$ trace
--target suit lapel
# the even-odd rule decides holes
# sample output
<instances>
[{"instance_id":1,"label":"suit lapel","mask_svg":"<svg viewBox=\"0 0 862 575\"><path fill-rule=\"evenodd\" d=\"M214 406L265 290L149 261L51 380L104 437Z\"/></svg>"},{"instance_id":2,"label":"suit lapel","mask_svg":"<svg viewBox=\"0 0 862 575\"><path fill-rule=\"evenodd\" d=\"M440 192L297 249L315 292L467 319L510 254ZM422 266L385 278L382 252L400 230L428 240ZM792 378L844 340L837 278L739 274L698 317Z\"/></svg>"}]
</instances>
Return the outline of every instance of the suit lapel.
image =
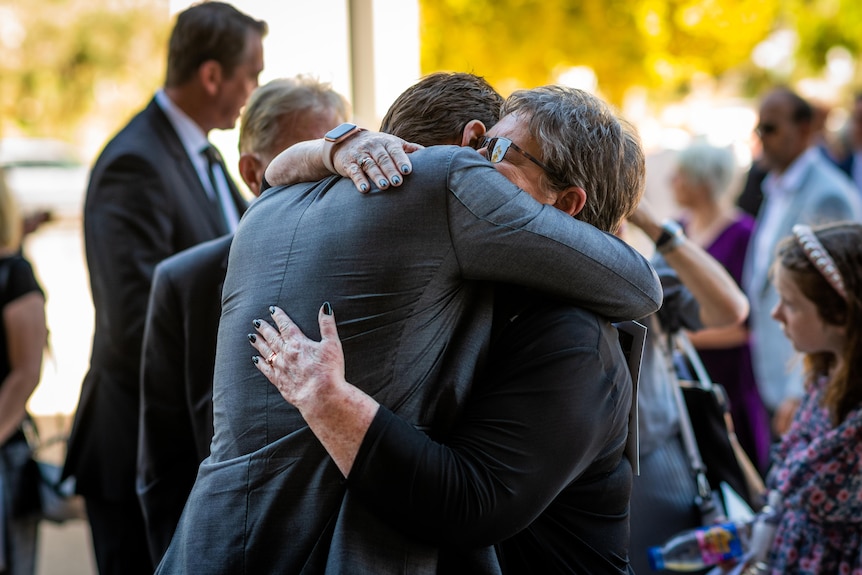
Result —
<instances>
[{"instance_id":1,"label":"suit lapel","mask_svg":"<svg viewBox=\"0 0 862 575\"><path fill-rule=\"evenodd\" d=\"M158 133L166 150L173 157L186 189L192 197L198 213L213 228L213 237L224 235L227 231L223 215L219 212L219 208L210 198L202 184L195 168L176 132L165 114L153 99L147 109L157 120L154 124L158 127ZM230 177L225 174L233 196L235 187ZM174 190L174 193L184 193L180 190Z\"/></svg>"}]
</instances>

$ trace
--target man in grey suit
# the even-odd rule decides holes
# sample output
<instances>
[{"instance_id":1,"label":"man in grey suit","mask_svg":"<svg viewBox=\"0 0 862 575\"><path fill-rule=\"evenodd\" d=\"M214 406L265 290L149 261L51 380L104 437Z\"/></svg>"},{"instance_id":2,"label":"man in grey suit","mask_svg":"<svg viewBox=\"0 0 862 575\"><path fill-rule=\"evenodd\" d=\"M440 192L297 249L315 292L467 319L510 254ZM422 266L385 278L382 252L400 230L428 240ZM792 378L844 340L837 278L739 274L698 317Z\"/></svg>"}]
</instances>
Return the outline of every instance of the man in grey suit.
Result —
<instances>
[{"instance_id":1,"label":"man in grey suit","mask_svg":"<svg viewBox=\"0 0 862 575\"><path fill-rule=\"evenodd\" d=\"M792 91L784 87L771 90L761 102L757 131L762 143L763 155L770 169L763 183L764 201L758 213L754 235L749 244L743 274L743 285L751 304L750 323L752 342L752 360L758 387L765 404L773 417L773 432L779 436L787 429L802 393L802 369L798 362L793 366L794 351L791 343L783 334L779 323L772 319L771 313L778 301L778 295L769 278L769 269L772 264L777 243L791 232L793 225L800 223L814 224L842 220L859 220L862 214L858 195L849 179L825 158L817 148L810 146L813 112L809 103Z\"/></svg>"},{"instance_id":2,"label":"man in grey suit","mask_svg":"<svg viewBox=\"0 0 862 575\"><path fill-rule=\"evenodd\" d=\"M176 252L231 232L246 205L206 136L213 129L232 129L263 68L262 41L266 25L221 2L197 4L178 15L170 40L165 88L106 145L92 170L84 210L84 238L95 313L95 329L89 371L83 383L68 450L64 473L77 477L77 489L85 498L99 572L120 574L151 573L153 566L147 549L143 518L135 491L135 477L139 411L141 343L148 295L155 264Z\"/></svg>"},{"instance_id":3,"label":"man in grey suit","mask_svg":"<svg viewBox=\"0 0 862 575\"><path fill-rule=\"evenodd\" d=\"M203 463L172 542L157 573L434 573L442 566L438 548L413 541L379 521L346 490L341 474L296 410L287 404L249 360L247 334L251 322L267 314L265 301L287 309L303 330L316 338L316 307L327 298L338 308L351 382L412 424L433 433L443 433L452 426L489 341L492 285L480 280L519 283L554 294L616 318L638 317L657 308L661 295L654 273L638 254L616 238L574 219L550 203L578 212L589 198L591 211L601 205L612 222L634 206L620 180L588 181L597 166L566 162L563 150L574 150L578 158L617 165L623 152L622 129L612 112L594 98L574 112L573 93L553 88L542 96L567 114L536 119L535 128L545 139L534 138L528 117L512 115L508 142L512 163L498 164L500 171L472 149L440 146L413 153L414 172L399 189L357 194L348 179L333 178L265 192L242 220L232 247L223 296L213 394L215 431L210 456ZM498 572L492 547L465 551L475 572ZM541 204L500 174L524 186L539 187L548 194ZM449 141L474 140L463 126Z\"/></svg>"},{"instance_id":4,"label":"man in grey suit","mask_svg":"<svg viewBox=\"0 0 862 575\"><path fill-rule=\"evenodd\" d=\"M148 543L153 561L157 564L169 543L196 475L199 463L208 455L213 432L212 417L212 382L221 295L232 234L191 248L164 260L156 267L145 323L141 377L141 413L137 476L137 490L146 523ZM239 143L239 172L252 193L259 196L264 169L277 154L297 142L321 138L330 129L347 120L347 103L330 86L306 77L273 80L252 93L241 119Z\"/></svg>"}]
</instances>

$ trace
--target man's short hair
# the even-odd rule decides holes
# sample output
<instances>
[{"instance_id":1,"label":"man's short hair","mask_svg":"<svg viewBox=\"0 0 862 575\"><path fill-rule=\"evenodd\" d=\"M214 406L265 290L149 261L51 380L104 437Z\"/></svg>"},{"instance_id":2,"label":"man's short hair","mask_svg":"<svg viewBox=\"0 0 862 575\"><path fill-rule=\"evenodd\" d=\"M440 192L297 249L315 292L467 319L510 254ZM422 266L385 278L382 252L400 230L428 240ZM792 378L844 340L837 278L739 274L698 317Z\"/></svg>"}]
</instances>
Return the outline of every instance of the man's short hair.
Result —
<instances>
[{"instance_id":1,"label":"man's short hair","mask_svg":"<svg viewBox=\"0 0 862 575\"><path fill-rule=\"evenodd\" d=\"M267 32L267 23L257 20L239 11L230 4L219 2L202 2L194 5L179 14L170 38L165 87L176 87L184 84L193 78L200 65L209 60L215 60L221 65L225 76L230 77L246 56L250 35L253 31L263 37Z\"/></svg>"},{"instance_id":2,"label":"man's short hair","mask_svg":"<svg viewBox=\"0 0 862 575\"><path fill-rule=\"evenodd\" d=\"M467 73L435 73L426 76L403 92L390 107L382 121L380 131L395 135L405 140L427 146L443 144L459 144L465 125L472 120L481 120L488 129L499 120L503 99L483 77Z\"/></svg>"},{"instance_id":3,"label":"man's short hair","mask_svg":"<svg viewBox=\"0 0 862 575\"><path fill-rule=\"evenodd\" d=\"M776 97L786 100L790 105L790 119L795 123L812 122L814 118L814 110L812 106L809 102L787 86L780 86L773 89L766 97Z\"/></svg>"},{"instance_id":4,"label":"man's short hair","mask_svg":"<svg viewBox=\"0 0 862 575\"><path fill-rule=\"evenodd\" d=\"M255 90L252 94L242 115L239 140L240 153L261 153L270 155L279 140L281 131L288 122L299 114L312 114L332 109L341 118L348 118L348 106L343 96L333 90L330 84L321 82L309 76L299 76L292 78L285 78L273 80Z\"/></svg>"},{"instance_id":5,"label":"man's short hair","mask_svg":"<svg viewBox=\"0 0 862 575\"><path fill-rule=\"evenodd\" d=\"M540 147L545 164L551 169L542 176L549 188L555 191L561 191L571 186L578 186L586 191L586 205L576 217L605 231L615 232L624 219L636 208L643 190L642 182L637 190L631 187L643 178L644 166L642 149L634 126L624 126L610 106L597 97L582 90L559 86L546 86L534 89L515 91L503 105L502 116L517 113L528 119L529 131Z\"/></svg>"}]
</instances>

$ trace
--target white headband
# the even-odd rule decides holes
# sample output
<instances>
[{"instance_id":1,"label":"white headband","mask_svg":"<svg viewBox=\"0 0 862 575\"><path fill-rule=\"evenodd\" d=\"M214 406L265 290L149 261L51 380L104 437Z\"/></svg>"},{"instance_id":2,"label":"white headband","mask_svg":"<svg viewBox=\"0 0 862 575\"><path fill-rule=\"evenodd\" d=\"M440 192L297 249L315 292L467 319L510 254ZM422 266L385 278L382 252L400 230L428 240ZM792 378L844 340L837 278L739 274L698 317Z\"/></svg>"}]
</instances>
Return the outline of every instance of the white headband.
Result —
<instances>
[{"instance_id":1,"label":"white headband","mask_svg":"<svg viewBox=\"0 0 862 575\"><path fill-rule=\"evenodd\" d=\"M797 241L803 250L807 258L842 298L847 301L847 295L843 280L834 260L822 244L808 225L796 224L792 229Z\"/></svg>"}]
</instances>

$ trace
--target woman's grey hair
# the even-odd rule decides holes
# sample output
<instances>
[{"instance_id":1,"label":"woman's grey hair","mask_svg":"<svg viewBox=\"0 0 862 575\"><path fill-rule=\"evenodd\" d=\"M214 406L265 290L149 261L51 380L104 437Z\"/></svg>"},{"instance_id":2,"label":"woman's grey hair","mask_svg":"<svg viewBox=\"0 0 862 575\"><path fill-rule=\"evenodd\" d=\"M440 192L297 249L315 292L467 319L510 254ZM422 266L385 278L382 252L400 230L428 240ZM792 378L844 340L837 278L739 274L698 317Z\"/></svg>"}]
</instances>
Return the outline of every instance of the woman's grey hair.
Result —
<instances>
[{"instance_id":1,"label":"woman's grey hair","mask_svg":"<svg viewBox=\"0 0 862 575\"><path fill-rule=\"evenodd\" d=\"M682 150L677 157L677 170L684 174L694 182L705 186L713 200L717 201L721 199L730 188L736 169L734 156L730 148L714 146L703 142L697 142Z\"/></svg>"},{"instance_id":2,"label":"woman's grey hair","mask_svg":"<svg viewBox=\"0 0 862 575\"><path fill-rule=\"evenodd\" d=\"M330 84L321 82L314 78L301 75L293 78L275 79L256 89L252 94L243 113L239 141L239 149L241 153L259 153L268 154L278 142L284 119L293 117L299 114L313 113L325 110L334 110L342 119L349 117L347 103L343 97L332 89Z\"/></svg>"},{"instance_id":3,"label":"woman's grey hair","mask_svg":"<svg viewBox=\"0 0 862 575\"><path fill-rule=\"evenodd\" d=\"M559 86L547 86L528 90L515 91L504 103L501 116L515 113L522 114L529 123L529 130L541 149L544 162L552 171L544 175L548 188L560 192L573 185L585 190L587 198L584 208L576 217L605 231L615 232L622 220L636 208L643 189L633 189L629 184L639 180L635 171L644 169L642 164L638 167L637 154L626 153L626 132L630 132L629 144L640 145L633 127L623 127L614 110L599 98L581 90Z\"/></svg>"}]
</instances>

